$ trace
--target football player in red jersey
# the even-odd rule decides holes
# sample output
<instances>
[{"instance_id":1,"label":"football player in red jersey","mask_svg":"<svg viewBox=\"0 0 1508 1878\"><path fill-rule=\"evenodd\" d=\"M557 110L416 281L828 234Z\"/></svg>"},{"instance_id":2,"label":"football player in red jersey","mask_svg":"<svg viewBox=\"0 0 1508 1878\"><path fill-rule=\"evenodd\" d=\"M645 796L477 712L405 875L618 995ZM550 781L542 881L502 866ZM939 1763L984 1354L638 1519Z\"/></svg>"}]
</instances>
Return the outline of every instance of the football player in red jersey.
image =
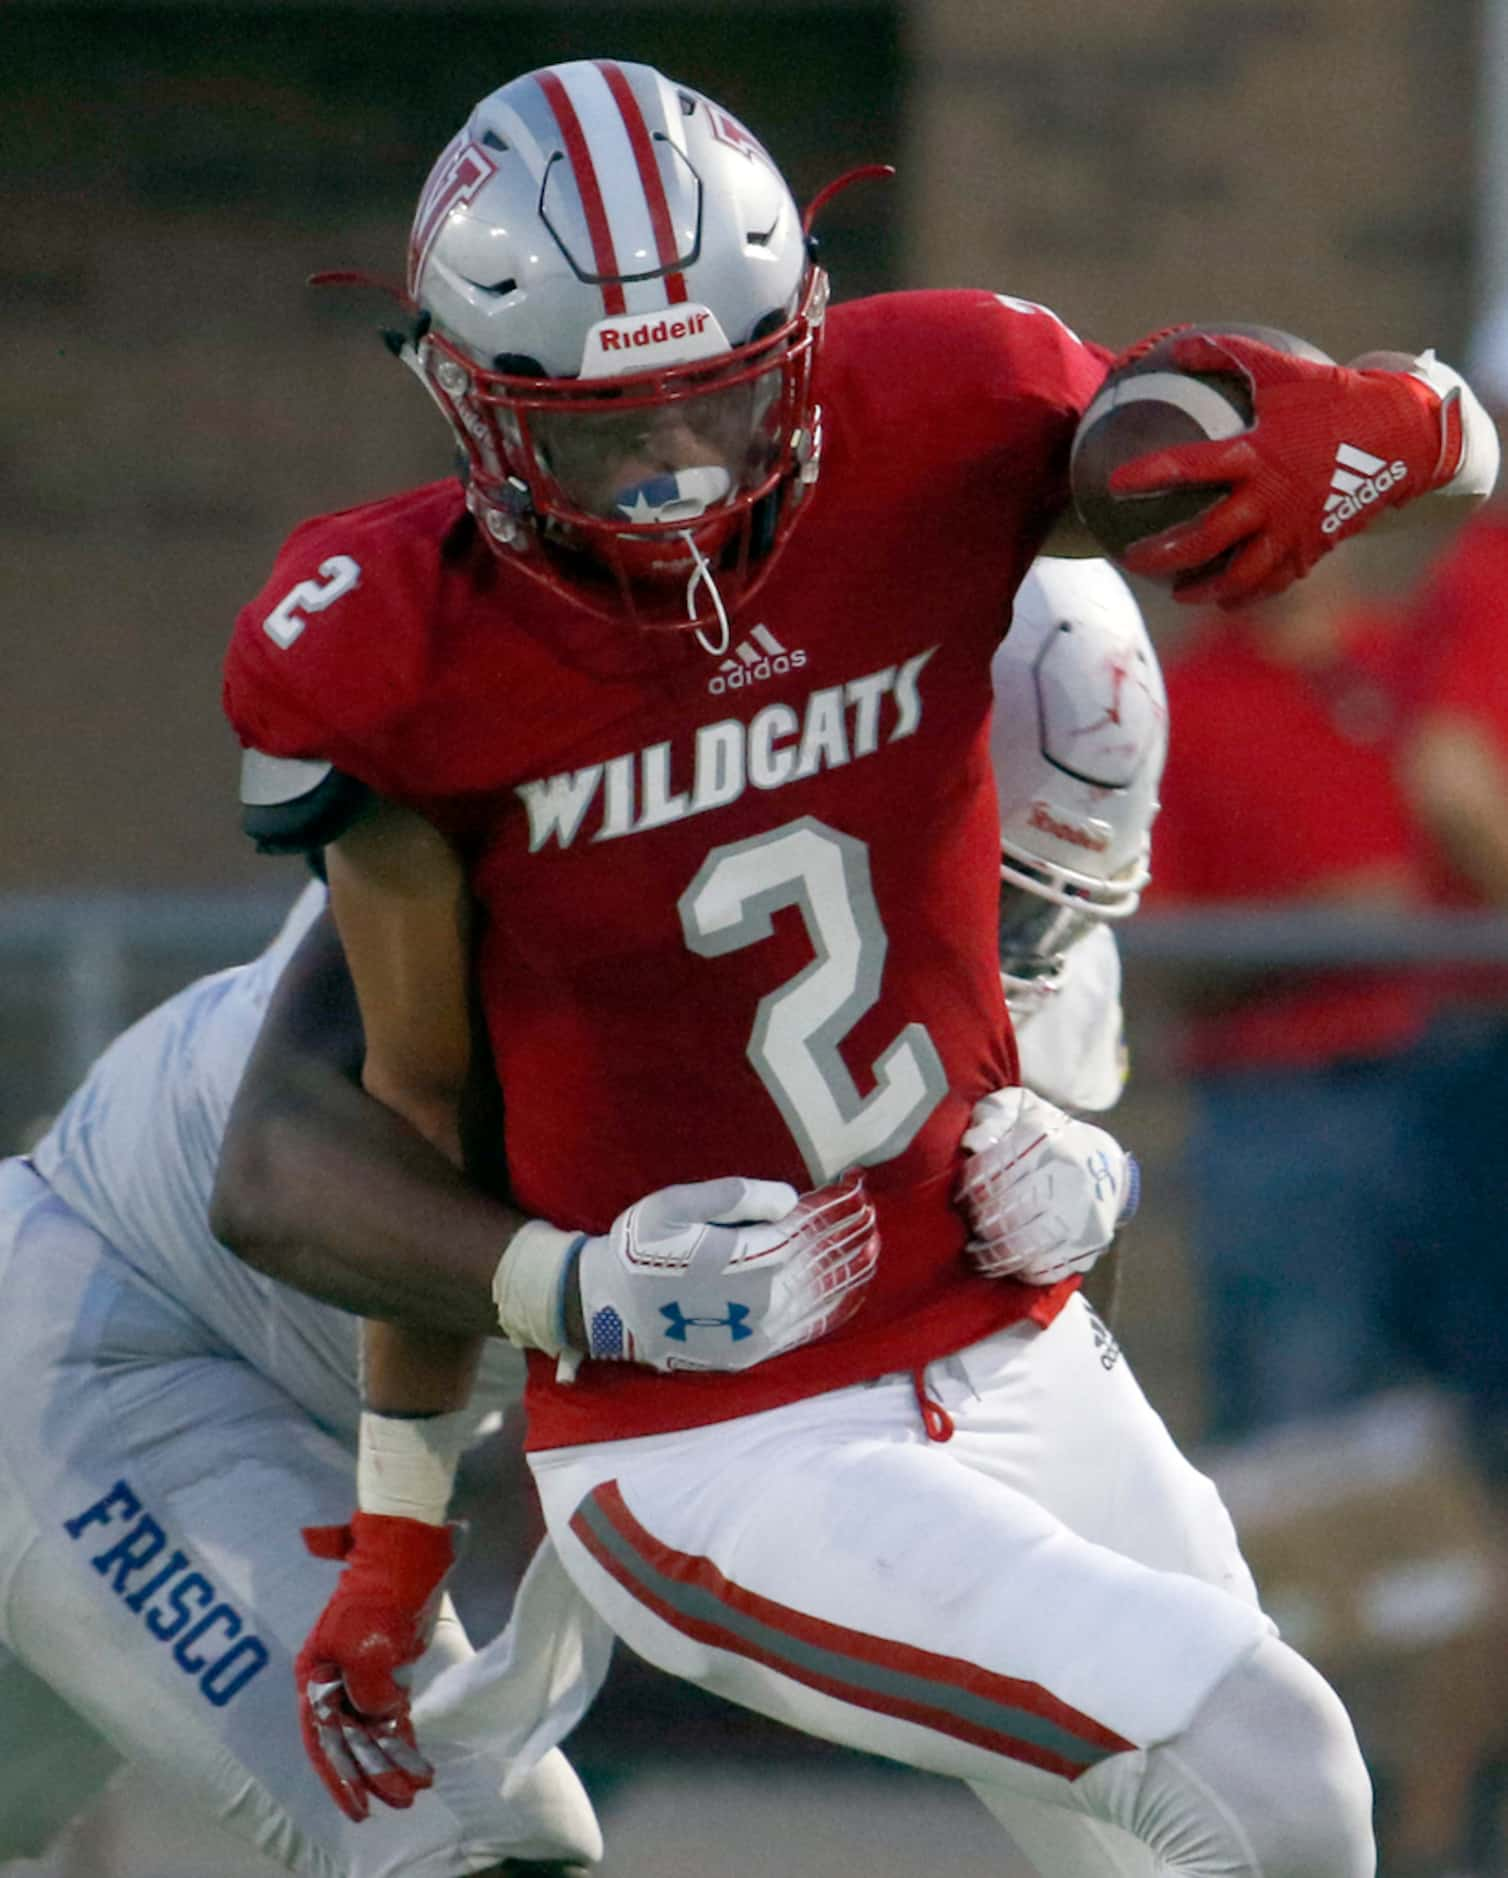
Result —
<instances>
[{"instance_id":1,"label":"football player in red jersey","mask_svg":"<svg viewBox=\"0 0 1508 1878\"><path fill-rule=\"evenodd\" d=\"M472 965L505 1099L508 1178L523 1221L501 1252L494 1292L504 1330L529 1348L532 1458L552 1536L579 1589L641 1655L806 1730L968 1780L1048 1872L1185 1870L1356 1878L1374 1868L1365 1772L1334 1694L1270 1631L1223 1516L1119 1364L1103 1365L1072 1277L1041 1285L994 1275L1033 1149L991 1100L1018 1080L994 953L999 845L988 758L989 662L1021 575L1047 541L1063 552L1068 446L1110 359L1041 309L981 291L891 295L832 308L788 188L757 142L712 102L646 68L602 59L532 72L483 100L434 170L414 226L403 353L454 425L465 476L302 527L237 627L226 670L226 707L248 747L251 822L269 844L328 841L332 898L364 1015L367 1087L459 1162ZM1257 417L1238 441L1165 453L1121 476L1207 483L1212 448L1229 495L1135 555L1224 599L1289 577L1384 506L1492 481L1473 399L1448 368L1351 372L1231 340L1220 359L1249 378ZM385 1799L412 1797L411 1758L383 1759L405 1712L400 1681L449 1558L447 1458L425 1428L464 1400L474 1348L371 1324L359 1493L340 1583L300 1662L307 1742ZM1097 1129L1055 1142L1045 1207L1069 1263L1107 1240L1128 1203L1129 1159ZM744 1367L745 1285L812 1219L834 1221L839 1253L780 1353ZM1337 521L1325 506L1341 445L1389 467L1388 485Z\"/></svg>"}]
</instances>

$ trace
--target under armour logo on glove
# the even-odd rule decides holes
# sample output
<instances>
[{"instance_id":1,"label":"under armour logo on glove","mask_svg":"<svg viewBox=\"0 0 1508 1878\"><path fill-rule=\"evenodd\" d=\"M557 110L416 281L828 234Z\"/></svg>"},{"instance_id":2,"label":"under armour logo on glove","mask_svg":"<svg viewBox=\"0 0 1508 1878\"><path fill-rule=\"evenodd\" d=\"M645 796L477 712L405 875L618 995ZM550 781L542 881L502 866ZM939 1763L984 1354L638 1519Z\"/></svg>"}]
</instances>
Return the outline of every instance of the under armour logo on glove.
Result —
<instances>
[{"instance_id":1,"label":"under armour logo on glove","mask_svg":"<svg viewBox=\"0 0 1508 1878\"><path fill-rule=\"evenodd\" d=\"M741 1370L827 1333L854 1315L878 1261L876 1214L858 1174L802 1196L789 1183L733 1177L661 1189L624 1211L607 1232L581 1242L577 1267L591 1358L642 1363L657 1369Z\"/></svg>"},{"instance_id":2,"label":"under armour logo on glove","mask_svg":"<svg viewBox=\"0 0 1508 1878\"><path fill-rule=\"evenodd\" d=\"M1100 1150L1090 1155L1084 1164L1094 1184L1095 1199L1101 1201L1114 1198L1117 1191L1117 1172L1112 1167L1110 1157L1107 1152ZM1135 1200L1129 1200L1121 1209L1119 1217L1123 1221L1135 1209ZM1136 1165L1133 1157L1126 1156L1133 1169ZM1134 1186L1139 1196L1139 1182L1134 1182Z\"/></svg>"},{"instance_id":3,"label":"under armour logo on glove","mask_svg":"<svg viewBox=\"0 0 1508 1878\"><path fill-rule=\"evenodd\" d=\"M747 1322L750 1315L750 1306L729 1301L725 1316L687 1316L677 1301L661 1307L661 1314L667 1320L668 1328L666 1334L671 1340L684 1342L689 1328L727 1328L733 1342L750 1337L754 1334Z\"/></svg>"},{"instance_id":4,"label":"under armour logo on glove","mask_svg":"<svg viewBox=\"0 0 1508 1878\"><path fill-rule=\"evenodd\" d=\"M1089 1270L1137 1208L1140 1190L1138 1163L1104 1130L1073 1117L1023 1087L994 1092L977 1104L962 1144L968 1154L956 1196L973 1235L964 1253L974 1267L990 1277L1013 1277L1031 1284L1046 1284Z\"/></svg>"}]
</instances>

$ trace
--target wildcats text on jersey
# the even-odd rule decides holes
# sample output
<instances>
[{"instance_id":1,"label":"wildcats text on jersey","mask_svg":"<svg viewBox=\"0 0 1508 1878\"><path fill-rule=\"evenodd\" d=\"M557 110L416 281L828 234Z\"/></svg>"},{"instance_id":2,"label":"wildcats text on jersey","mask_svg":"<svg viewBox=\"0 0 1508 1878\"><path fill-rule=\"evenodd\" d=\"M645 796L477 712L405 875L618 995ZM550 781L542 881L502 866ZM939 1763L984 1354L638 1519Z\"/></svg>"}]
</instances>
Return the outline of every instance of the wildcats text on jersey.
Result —
<instances>
[{"instance_id":1,"label":"wildcats text on jersey","mask_svg":"<svg viewBox=\"0 0 1508 1878\"><path fill-rule=\"evenodd\" d=\"M732 717L697 727L690 750L677 752L668 740L582 768L516 786L529 815L531 854L552 840L565 849L577 840L594 808L598 819L589 839L601 841L644 832L734 803L751 787L768 791L871 755L916 731L921 719L920 673L937 649L935 645L901 663L808 694L802 707L773 701L747 720Z\"/></svg>"}]
</instances>

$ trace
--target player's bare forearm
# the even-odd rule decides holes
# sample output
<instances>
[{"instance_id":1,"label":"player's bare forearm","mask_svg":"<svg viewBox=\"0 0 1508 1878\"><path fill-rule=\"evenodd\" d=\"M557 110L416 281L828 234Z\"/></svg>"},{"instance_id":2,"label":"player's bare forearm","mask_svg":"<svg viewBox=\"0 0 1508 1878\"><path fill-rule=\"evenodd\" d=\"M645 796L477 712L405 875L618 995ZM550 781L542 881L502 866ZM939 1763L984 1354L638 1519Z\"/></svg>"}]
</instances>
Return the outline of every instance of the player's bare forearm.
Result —
<instances>
[{"instance_id":1,"label":"player's bare forearm","mask_svg":"<svg viewBox=\"0 0 1508 1878\"><path fill-rule=\"evenodd\" d=\"M423 1417L453 1413L467 1406L485 1337L463 1335L368 1319L363 1329L362 1395L365 1409L384 1416Z\"/></svg>"},{"instance_id":2,"label":"player's bare forearm","mask_svg":"<svg viewBox=\"0 0 1508 1878\"><path fill-rule=\"evenodd\" d=\"M351 976L364 1037L363 1088L416 1131L454 1168L464 1168L462 1108L475 1068L475 1011L471 991L471 900L461 861L445 837L417 814L384 803L335 843L325 856L334 918ZM466 1406L483 1338L369 1318L364 1330L363 1395L366 1408L379 1417L444 1416ZM358 1482L363 1510L389 1510L371 1502L364 1480ZM360 1443L363 1469L369 1466L367 1418ZM399 1429L400 1447L412 1445ZM493 1269L502 1250L494 1243ZM443 1504L430 1512L443 1519Z\"/></svg>"},{"instance_id":3,"label":"player's bare forearm","mask_svg":"<svg viewBox=\"0 0 1508 1878\"><path fill-rule=\"evenodd\" d=\"M316 921L281 978L228 1120L212 1203L211 1224L217 1236L247 1262L300 1290L362 1315L463 1335L497 1331L490 1286L497 1261L523 1215L467 1179L435 1145L359 1085L364 1037L350 977L331 919Z\"/></svg>"}]
</instances>

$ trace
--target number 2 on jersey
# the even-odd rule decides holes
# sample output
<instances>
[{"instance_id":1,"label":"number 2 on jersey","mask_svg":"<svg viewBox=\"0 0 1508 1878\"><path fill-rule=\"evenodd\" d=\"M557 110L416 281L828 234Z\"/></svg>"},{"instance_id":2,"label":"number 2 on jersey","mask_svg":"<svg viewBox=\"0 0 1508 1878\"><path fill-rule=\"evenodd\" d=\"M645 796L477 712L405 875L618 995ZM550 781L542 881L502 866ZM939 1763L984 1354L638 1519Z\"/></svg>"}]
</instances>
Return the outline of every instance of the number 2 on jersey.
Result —
<instances>
[{"instance_id":1,"label":"number 2 on jersey","mask_svg":"<svg viewBox=\"0 0 1508 1878\"><path fill-rule=\"evenodd\" d=\"M264 619L263 630L280 646L286 649L301 635L308 623L303 614L322 611L359 583L360 565L348 555L333 555L322 562L318 569L319 579L306 579L297 583Z\"/></svg>"},{"instance_id":2,"label":"number 2 on jersey","mask_svg":"<svg viewBox=\"0 0 1508 1878\"><path fill-rule=\"evenodd\" d=\"M838 1049L842 1039L878 999L888 940L873 897L867 844L808 816L761 835L713 849L678 903L686 944L701 956L717 957L769 938L775 910L798 906L816 955L809 965L760 1001L746 1053L784 1118L816 1184L824 1184L852 1165L874 1165L903 1153L947 1091L947 1078L937 1049L922 1023L907 1024L873 1064L875 1088L862 1098Z\"/></svg>"}]
</instances>

